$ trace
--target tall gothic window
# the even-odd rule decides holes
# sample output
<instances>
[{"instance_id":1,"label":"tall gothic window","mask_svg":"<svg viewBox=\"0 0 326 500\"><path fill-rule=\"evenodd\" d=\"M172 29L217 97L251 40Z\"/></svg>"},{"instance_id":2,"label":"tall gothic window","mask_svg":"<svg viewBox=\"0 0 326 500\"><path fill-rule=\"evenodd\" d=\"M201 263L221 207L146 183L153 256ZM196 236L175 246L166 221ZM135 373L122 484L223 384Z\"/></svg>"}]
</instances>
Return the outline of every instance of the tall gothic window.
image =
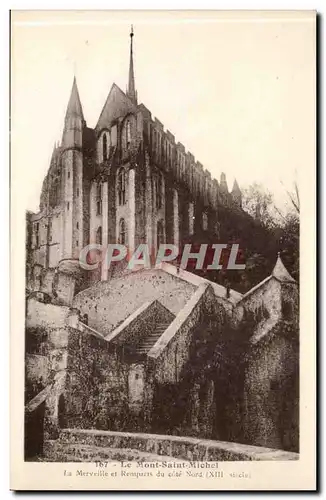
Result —
<instances>
[{"instance_id":1,"label":"tall gothic window","mask_svg":"<svg viewBox=\"0 0 326 500\"><path fill-rule=\"evenodd\" d=\"M124 245L126 244L126 240L127 232L125 220L122 218L119 223L119 244Z\"/></svg>"},{"instance_id":2,"label":"tall gothic window","mask_svg":"<svg viewBox=\"0 0 326 500\"><path fill-rule=\"evenodd\" d=\"M53 207L57 206L60 202L60 179L59 177L55 177L52 181L50 185L50 194L49 203L51 207Z\"/></svg>"},{"instance_id":3,"label":"tall gothic window","mask_svg":"<svg viewBox=\"0 0 326 500\"><path fill-rule=\"evenodd\" d=\"M162 148L161 143L161 135L159 132L157 135L157 151L156 153L158 161L162 160L161 159Z\"/></svg>"},{"instance_id":4,"label":"tall gothic window","mask_svg":"<svg viewBox=\"0 0 326 500\"><path fill-rule=\"evenodd\" d=\"M107 136L105 132L103 135L103 141L102 145L103 151L103 161L106 161L107 159Z\"/></svg>"},{"instance_id":5,"label":"tall gothic window","mask_svg":"<svg viewBox=\"0 0 326 500\"><path fill-rule=\"evenodd\" d=\"M53 236L53 232L52 221L53 220L49 219L48 226L48 232L49 238L49 242L52 242Z\"/></svg>"},{"instance_id":6,"label":"tall gothic window","mask_svg":"<svg viewBox=\"0 0 326 500\"><path fill-rule=\"evenodd\" d=\"M157 133L155 128L153 126L152 129L152 146L154 154L155 154L156 150L156 137Z\"/></svg>"},{"instance_id":7,"label":"tall gothic window","mask_svg":"<svg viewBox=\"0 0 326 500\"><path fill-rule=\"evenodd\" d=\"M157 224L157 249L159 248L160 244L163 244L164 242L164 229L163 222L161 219Z\"/></svg>"},{"instance_id":8,"label":"tall gothic window","mask_svg":"<svg viewBox=\"0 0 326 500\"><path fill-rule=\"evenodd\" d=\"M38 247L40 243L39 225L39 224L40 223L36 223L35 240L36 247Z\"/></svg>"},{"instance_id":9,"label":"tall gothic window","mask_svg":"<svg viewBox=\"0 0 326 500\"><path fill-rule=\"evenodd\" d=\"M207 213L204 212L203 215L203 230L206 231L208 230L208 217Z\"/></svg>"},{"instance_id":10,"label":"tall gothic window","mask_svg":"<svg viewBox=\"0 0 326 500\"><path fill-rule=\"evenodd\" d=\"M102 185L100 182L97 184L96 199L96 211L97 215L101 215L102 213Z\"/></svg>"},{"instance_id":11,"label":"tall gothic window","mask_svg":"<svg viewBox=\"0 0 326 500\"><path fill-rule=\"evenodd\" d=\"M96 244L102 244L102 228L103 227L99 226L96 233Z\"/></svg>"},{"instance_id":12,"label":"tall gothic window","mask_svg":"<svg viewBox=\"0 0 326 500\"><path fill-rule=\"evenodd\" d=\"M192 235L194 234L195 215L194 205L191 201L189 204L189 234Z\"/></svg>"},{"instance_id":13,"label":"tall gothic window","mask_svg":"<svg viewBox=\"0 0 326 500\"><path fill-rule=\"evenodd\" d=\"M128 149L129 149L131 141L131 124L129 120L127 120L126 125L126 144Z\"/></svg>"},{"instance_id":14,"label":"tall gothic window","mask_svg":"<svg viewBox=\"0 0 326 500\"><path fill-rule=\"evenodd\" d=\"M123 206L126 202L126 191L125 193L126 185L126 173L124 168L123 167L119 169L118 174L118 187L117 185L118 191L118 204Z\"/></svg>"},{"instance_id":15,"label":"tall gothic window","mask_svg":"<svg viewBox=\"0 0 326 500\"><path fill-rule=\"evenodd\" d=\"M162 173L160 172L158 172L155 178L155 186L156 204L156 208L158 209L162 208L163 204L163 198L162 194L163 188L163 180Z\"/></svg>"}]
</instances>

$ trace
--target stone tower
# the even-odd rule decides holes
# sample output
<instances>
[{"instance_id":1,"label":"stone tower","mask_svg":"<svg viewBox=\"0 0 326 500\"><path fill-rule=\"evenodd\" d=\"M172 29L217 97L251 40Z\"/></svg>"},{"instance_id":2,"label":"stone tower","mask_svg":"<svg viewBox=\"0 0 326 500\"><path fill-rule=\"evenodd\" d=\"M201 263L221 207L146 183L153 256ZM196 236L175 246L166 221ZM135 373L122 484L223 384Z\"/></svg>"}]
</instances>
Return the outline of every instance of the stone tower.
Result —
<instances>
[{"instance_id":1,"label":"stone tower","mask_svg":"<svg viewBox=\"0 0 326 500\"><path fill-rule=\"evenodd\" d=\"M62 148L61 158L63 186L62 201L63 205L62 226L63 233L62 238L63 250L62 255L63 259L78 259L80 250L83 246L83 159L83 131L86 125L84 118L77 86L76 78L74 78L72 89L66 112L61 148Z\"/></svg>"}]
</instances>

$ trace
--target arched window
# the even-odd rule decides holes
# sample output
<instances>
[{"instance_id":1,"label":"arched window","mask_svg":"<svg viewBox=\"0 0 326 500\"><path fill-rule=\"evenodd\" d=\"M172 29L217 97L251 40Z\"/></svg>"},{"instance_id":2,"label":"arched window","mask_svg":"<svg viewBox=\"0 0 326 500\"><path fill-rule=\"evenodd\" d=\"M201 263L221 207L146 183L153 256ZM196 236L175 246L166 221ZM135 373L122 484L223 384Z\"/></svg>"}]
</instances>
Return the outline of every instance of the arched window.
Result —
<instances>
[{"instance_id":1,"label":"arched window","mask_svg":"<svg viewBox=\"0 0 326 500\"><path fill-rule=\"evenodd\" d=\"M163 222L161 219L157 224L157 249L159 249L160 244L163 244L164 242L164 229Z\"/></svg>"},{"instance_id":2,"label":"arched window","mask_svg":"<svg viewBox=\"0 0 326 500\"><path fill-rule=\"evenodd\" d=\"M96 198L96 211L97 215L101 215L102 213L102 185L100 181L97 185Z\"/></svg>"},{"instance_id":3,"label":"arched window","mask_svg":"<svg viewBox=\"0 0 326 500\"><path fill-rule=\"evenodd\" d=\"M102 149L103 151L103 161L106 161L107 157L107 136L105 132L103 135Z\"/></svg>"},{"instance_id":4,"label":"arched window","mask_svg":"<svg viewBox=\"0 0 326 500\"><path fill-rule=\"evenodd\" d=\"M53 236L53 228L52 221L53 220L49 219L48 228L48 234L49 242L52 242Z\"/></svg>"},{"instance_id":5,"label":"arched window","mask_svg":"<svg viewBox=\"0 0 326 500\"><path fill-rule=\"evenodd\" d=\"M39 223L36 223L35 238L35 243L36 247L38 247L40 243L40 227Z\"/></svg>"},{"instance_id":6,"label":"arched window","mask_svg":"<svg viewBox=\"0 0 326 500\"><path fill-rule=\"evenodd\" d=\"M155 183L156 203L156 208L158 209L162 208L163 202L162 190L163 188L163 182L162 173L160 172L159 171L155 178Z\"/></svg>"},{"instance_id":7,"label":"arched window","mask_svg":"<svg viewBox=\"0 0 326 500\"><path fill-rule=\"evenodd\" d=\"M61 394L59 398L58 405L58 423L60 428L64 428L67 426L66 417L66 407L65 400L63 394Z\"/></svg>"},{"instance_id":8,"label":"arched window","mask_svg":"<svg viewBox=\"0 0 326 500\"><path fill-rule=\"evenodd\" d=\"M119 244L124 245L126 244L126 234L127 232L125 220L122 218L119 223Z\"/></svg>"},{"instance_id":9,"label":"arched window","mask_svg":"<svg viewBox=\"0 0 326 500\"><path fill-rule=\"evenodd\" d=\"M204 212L203 215L203 230L206 231L208 230L208 217L207 213Z\"/></svg>"},{"instance_id":10,"label":"arched window","mask_svg":"<svg viewBox=\"0 0 326 500\"><path fill-rule=\"evenodd\" d=\"M127 120L126 125L126 145L128 149L129 149L131 141L131 125L130 120Z\"/></svg>"},{"instance_id":11,"label":"arched window","mask_svg":"<svg viewBox=\"0 0 326 500\"><path fill-rule=\"evenodd\" d=\"M126 202L125 183L126 185L125 179L126 173L124 168L123 167L119 169L118 174L118 183L117 181L118 187L117 185L118 193L118 204L123 206Z\"/></svg>"},{"instance_id":12,"label":"arched window","mask_svg":"<svg viewBox=\"0 0 326 500\"><path fill-rule=\"evenodd\" d=\"M102 244L102 228L103 227L99 226L96 233L96 244Z\"/></svg>"}]
</instances>

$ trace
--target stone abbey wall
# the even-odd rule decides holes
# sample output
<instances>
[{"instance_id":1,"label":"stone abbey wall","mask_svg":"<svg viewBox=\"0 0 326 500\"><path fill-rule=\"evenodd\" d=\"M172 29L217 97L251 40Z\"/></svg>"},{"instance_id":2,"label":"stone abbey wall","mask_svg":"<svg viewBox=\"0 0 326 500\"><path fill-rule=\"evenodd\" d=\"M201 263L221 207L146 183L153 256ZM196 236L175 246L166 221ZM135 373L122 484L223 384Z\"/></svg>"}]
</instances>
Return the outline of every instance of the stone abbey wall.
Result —
<instances>
[{"instance_id":1,"label":"stone abbey wall","mask_svg":"<svg viewBox=\"0 0 326 500\"><path fill-rule=\"evenodd\" d=\"M27 338L31 339L28 363L27 378L32 382L43 371L42 387L53 384L45 400L46 405L45 420L48 434L57 435L59 427L90 428L175 434L246 443L298 451L298 335L297 324L289 313L297 307L296 284L282 282L274 277L265 280L249 294L228 300L219 296L220 290L199 277L190 280L187 272L179 274L157 269L138 271L107 283L102 282L78 294L70 306L41 302L31 296L27 303ZM143 336L150 335L160 321L165 324L165 330L147 353L138 357L127 355L127 346L138 344ZM89 326L80 324L88 310L88 301L98 307L97 313L103 323L95 323L89 314ZM124 309L117 307L116 297L120 295ZM144 303L145 293L151 301ZM285 317L282 302L286 303ZM139 308L135 308L138 296Z\"/></svg>"}]
</instances>

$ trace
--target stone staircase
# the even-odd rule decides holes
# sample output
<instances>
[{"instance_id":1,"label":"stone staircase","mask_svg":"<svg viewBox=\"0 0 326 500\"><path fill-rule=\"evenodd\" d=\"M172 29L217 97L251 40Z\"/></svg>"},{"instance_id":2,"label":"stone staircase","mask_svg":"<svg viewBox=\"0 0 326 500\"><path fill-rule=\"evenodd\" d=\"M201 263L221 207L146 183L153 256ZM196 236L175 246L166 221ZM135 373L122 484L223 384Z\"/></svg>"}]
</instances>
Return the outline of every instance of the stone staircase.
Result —
<instances>
[{"instance_id":1,"label":"stone staircase","mask_svg":"<svg viewBox=\"0 0 326 500\"><path fill-rule=\"evenodd\" d=\"M155 344L169 326L170 324L171 323L160 322L156 324L155 328L149 335L145 337L135 349L135 353L141 355L147 354L149 351Z\"/></svg>"}]
</instances>

